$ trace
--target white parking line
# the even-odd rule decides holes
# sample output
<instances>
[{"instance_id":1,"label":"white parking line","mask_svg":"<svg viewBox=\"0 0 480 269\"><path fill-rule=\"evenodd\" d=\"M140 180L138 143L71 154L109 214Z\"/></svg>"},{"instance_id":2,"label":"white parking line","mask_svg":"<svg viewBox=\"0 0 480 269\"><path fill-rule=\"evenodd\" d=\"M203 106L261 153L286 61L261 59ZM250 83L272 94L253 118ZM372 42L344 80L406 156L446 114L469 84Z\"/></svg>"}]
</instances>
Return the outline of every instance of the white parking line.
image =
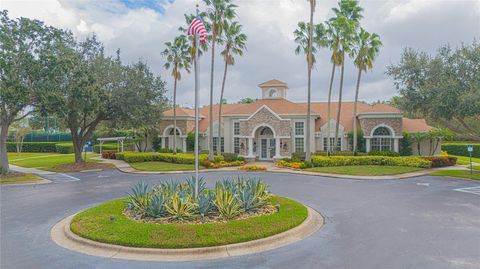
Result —
<instances>
[{"instance_id":1,"label":"white parking line","mask_svg":"<svg viewBox=\"0 0 480 269\"><path fill-rule=\"evenodd\" d=\"M72 181L79 181L80 179L67 174L62 173L58 173L61 175L72 179Z\"/></svg>"},{"instance_id":2,"label":"white parking line","mask_svg":"<svg viewBox=\"0 0 480 269\"><path fill-rule=\"evenodd\" d=\"M456 191L470 193L478 195L480 195L480 186L475 186L477 187L471 187L461 188L453 189Z\"/></svg>"}]
</instances>

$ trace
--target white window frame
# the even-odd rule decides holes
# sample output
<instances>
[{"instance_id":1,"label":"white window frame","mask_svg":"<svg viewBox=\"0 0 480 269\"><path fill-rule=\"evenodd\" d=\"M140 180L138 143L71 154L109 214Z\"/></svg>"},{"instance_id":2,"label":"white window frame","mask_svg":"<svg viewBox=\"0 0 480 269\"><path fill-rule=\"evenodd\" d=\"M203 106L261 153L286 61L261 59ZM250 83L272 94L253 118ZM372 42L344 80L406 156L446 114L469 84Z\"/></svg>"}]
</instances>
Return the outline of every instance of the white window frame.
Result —
<instances>
[{"instance_id":1,"label":"white window frame","mask_svg":"<svg viewBox=\"0 0 480 269\"><path fill-rule=\"evenodd\" d=\"M218 137L213 137L213 149L216 153L217 149L217 145ZM221 152L225 152L224 149L225 151L224 141L224 137L221 137Z\"/></svg>"},{"instance_id":2,"label":"white window frame","mask_svg":"<svg viewBox=\"0 0 480 269\"><path fill-rule=\"evenodd\" d=\"M343 141L342 137L338 137L338 139L336 147L335 148L334 142L335 138L334 137L330 137L330 146L331 150L336 151L341 151L342 149L342 143ZM323 148L322 146L323 151L327 151L328 145L327 140L328 142L328 137L323 137L322 144L323 142Z\"/></svg>"},{"instance_id":3,"label":"white window frame","mask_svg":"<svg viewBox=\"0 0 480 269\"><path fill-rule=\"evenodd\" d=\"M306 148L305 144L305 120L296 120L298 121L294 121L293 126L293 138L294 136L293 143L293 152L305 152ZM303 147L302 145L303 151L297 151L297 138L302 138L303 140ZM299 122L303 123L303 130L302 135L298 135L296 131L297 131L297 123L301 123Z\"/></svg>"},{"instance_id":4,"label":"white window frame","mask_svg":"<svg viewBox=\"0 0 480 269\"><path fill-rule=\"evenodd\" d=\"M240 138L238 137L234 137L233 140L234 138L233 143L233 149L234 153L235 153L239 154L240 152Z\"/></svg>"},{"instance_id":5,"label":"white window frame","mask_svg":"<svg viewBox=\"0 0 480 269\"><path fill-rule=\"evenodd\" d=\"M393 134L391 129L386 126L378 126L372 131L372 135L370 143L370 150L389 151L394 151L395 146L394 145L395 141L394 140ZM383 128L387 129L390 134L388 135L374 135L375 131L379 128Z\"/></svg>"},{"instance_id":6,"label":"white window frame","mask_svg":"<svg viewBox=\"0 0 480 269\"><path fill-rule=\"evenodd\" d=\"M233 136L239 136L240 134L240 122L238 121L234 121L233 124ZM236 127L235 127L238 123L238 133L234 132L236 131Z\"/></svg>"}]
</instances>

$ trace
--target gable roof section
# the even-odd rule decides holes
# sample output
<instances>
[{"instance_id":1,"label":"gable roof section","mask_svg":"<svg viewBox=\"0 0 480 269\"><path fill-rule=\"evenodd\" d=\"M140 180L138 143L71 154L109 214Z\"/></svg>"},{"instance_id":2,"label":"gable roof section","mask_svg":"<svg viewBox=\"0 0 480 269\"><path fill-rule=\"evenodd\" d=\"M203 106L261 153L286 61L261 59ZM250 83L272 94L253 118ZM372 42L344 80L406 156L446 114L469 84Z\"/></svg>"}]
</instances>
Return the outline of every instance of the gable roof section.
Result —
<instances>
[{"instance_id":1,"label":"gable roof section","mask_svg":"<svg viewBox=\"0 0 480 269\"><path fill-rule=\"evenodd\" d=\"M178 107L176 109L176 115L179 117L195 117L195 111L194 109ZM173 117L173 109L171 109L164 111L163 114L164 117ZM204 117L204 114L203 116L201 112L199 116L200 118Z\"/></svg>"},{"instance_id":2,"label":"gable roof section","mask_svg":"<svg viewBox=\"0 0 480 269\"><path fill-rule=\"evenodd\" d=\"M415 119L403 118L403 131L411 133L422 132L427 132L433 129L435 128L431 126L430 126L426 123L425 119Z\"/></svg>"},{"instance_id":3,"label":"gable roof section","mask_svg":"<svg viewBox=\"0 0 480 269\"><path fill-rule=\"evenodd\" d=\"M258 85L259 87L276 86L283 86L288 87L287 83L280 81L276 79L271 79L273 80L269 80Z\"/></svg>"}]
</instances>

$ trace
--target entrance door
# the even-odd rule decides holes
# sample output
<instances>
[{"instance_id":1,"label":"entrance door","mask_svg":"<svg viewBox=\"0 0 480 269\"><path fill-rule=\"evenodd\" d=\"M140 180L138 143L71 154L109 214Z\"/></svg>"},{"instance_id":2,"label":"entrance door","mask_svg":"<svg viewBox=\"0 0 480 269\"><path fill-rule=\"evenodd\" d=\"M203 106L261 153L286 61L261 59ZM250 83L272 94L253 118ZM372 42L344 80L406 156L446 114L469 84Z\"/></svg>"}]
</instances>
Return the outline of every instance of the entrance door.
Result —
<instances>
[{"instance_id":1,"label":"entrance door","mask_svg":"<svg viewBox=\"0 0 480 269\"><path fill-rule=\"evenodd\" d=\"M275 139L273 138L262 138L261 141L260 160L272 160L275 155Z\"/></svg>"}]
</instances>

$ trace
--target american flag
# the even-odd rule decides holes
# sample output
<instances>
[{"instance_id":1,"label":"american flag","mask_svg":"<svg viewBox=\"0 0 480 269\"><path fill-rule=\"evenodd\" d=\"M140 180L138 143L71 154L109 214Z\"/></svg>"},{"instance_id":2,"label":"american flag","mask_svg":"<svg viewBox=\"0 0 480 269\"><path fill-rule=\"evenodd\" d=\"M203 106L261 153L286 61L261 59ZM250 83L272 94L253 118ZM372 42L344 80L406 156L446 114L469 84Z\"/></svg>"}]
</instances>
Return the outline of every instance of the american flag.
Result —
<instances>
[{"instance_id":1,"label":"american flag","mask_svg":"<svg viewBox=\"0 0 480 269\"><path fill-rule=\"evenodd\" d=\"M207 33L206 29L199 16L195 17L189 26L187 33L189 35L193 35L198 34L200 43L201 42L206 42L207 34Z\"/></svg>"}]
</instances>

